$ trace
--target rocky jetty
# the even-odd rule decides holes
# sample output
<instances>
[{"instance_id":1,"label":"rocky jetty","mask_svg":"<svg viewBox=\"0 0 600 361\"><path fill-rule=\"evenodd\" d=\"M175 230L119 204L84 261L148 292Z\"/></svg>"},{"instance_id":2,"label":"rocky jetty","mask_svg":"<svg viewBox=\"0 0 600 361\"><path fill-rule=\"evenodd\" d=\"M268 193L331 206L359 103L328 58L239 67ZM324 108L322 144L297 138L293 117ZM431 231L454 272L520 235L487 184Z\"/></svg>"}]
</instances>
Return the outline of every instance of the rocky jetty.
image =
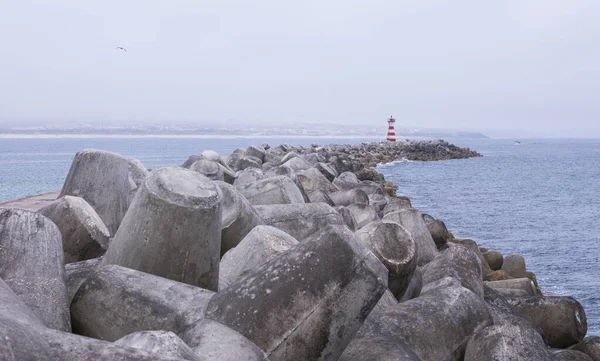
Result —
<instances>
[{"instance_id":1,"label":"rocky jetty","mask_svg":"<svg viewBox=\"0 0 600 361\"><path fill-rule=\"evenodd\" d=\"M479 248L475 241L455 238L442 221L419 211L374 169L377 164L400 160L434 160L476 157L480 154L442 141L403 141L399 142L300 147L290 146L252 146L225 156L209 150L192 156L182 165L147 171L140 162L105 151L86 149L77 154L58 199L40 209L19 209L17 201L0 207L0 360L109 360L128 361L147 360L240 361L271 360L408 360L413 361L600 360L600 341L586 337L587 326L584 308L571 297L544 296L522 257Z\"/></svg>"}]
</instances>

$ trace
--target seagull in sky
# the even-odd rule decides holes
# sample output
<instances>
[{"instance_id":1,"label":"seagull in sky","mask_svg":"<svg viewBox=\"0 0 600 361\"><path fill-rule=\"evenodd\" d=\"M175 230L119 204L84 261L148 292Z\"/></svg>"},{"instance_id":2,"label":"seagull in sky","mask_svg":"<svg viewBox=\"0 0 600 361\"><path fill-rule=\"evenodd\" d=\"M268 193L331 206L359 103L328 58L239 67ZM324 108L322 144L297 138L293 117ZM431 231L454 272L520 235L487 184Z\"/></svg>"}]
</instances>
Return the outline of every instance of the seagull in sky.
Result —
<instances>
[{"instance_id":1,"label":"seagull in sky","mask_svg":"<svg viewBox=\"0 0 600 361\"><path fill-rule=\"evenodd\" d=\"M127 50L123 47L118 47L114 48L117 50L121 50L127 52Z\"/></svg>"}]
</instances>

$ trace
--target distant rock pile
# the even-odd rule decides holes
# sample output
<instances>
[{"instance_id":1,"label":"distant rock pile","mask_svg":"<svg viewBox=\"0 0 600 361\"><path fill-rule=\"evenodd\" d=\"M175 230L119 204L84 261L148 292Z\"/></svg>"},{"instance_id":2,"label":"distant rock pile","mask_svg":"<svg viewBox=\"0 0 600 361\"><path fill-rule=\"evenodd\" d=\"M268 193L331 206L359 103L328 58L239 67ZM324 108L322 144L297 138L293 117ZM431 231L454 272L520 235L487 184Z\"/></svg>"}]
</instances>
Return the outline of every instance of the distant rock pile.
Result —
<instances>
[{"instance_id":1,"label":"distant rock pile","mask_svg":"<svg viewBox=\"0 0 600 361\"><path fill-rule=\"evenodd\" d=\"M227 361L282 360L412 360L416 361L547 360L599 360L600 340L595 337L584 339L587 329L585 311L572 297L543 296L522 257L480 249L474 241L454 238L443 222L412 208L408 198L395 196L393 189L372 167L377 164L405 158L434 160L479 156L474 152L440 141L364 144L353 146L252 146L225 156L209 150L191 157L181 166L147 170L140 163L109 152L87 149L76 154L59 199L37 212L0 208L0 360L118 360L122 361L155 360Z\"/></svg>"}]
</instances>

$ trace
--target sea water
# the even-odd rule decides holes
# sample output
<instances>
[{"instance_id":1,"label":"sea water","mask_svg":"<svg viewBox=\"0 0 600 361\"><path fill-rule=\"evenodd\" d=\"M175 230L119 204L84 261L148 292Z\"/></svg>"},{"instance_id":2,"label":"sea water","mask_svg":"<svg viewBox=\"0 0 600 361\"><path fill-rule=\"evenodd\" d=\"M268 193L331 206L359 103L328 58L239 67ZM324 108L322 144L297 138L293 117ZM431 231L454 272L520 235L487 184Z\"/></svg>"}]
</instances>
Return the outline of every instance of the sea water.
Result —
<instances>
[{"instance_id":1,"label":"sea water","mask_svg":"<svg viewBox=\"0 0 600 361\"><path fill-rule=\"evenodd\" d=\"M600 335L600 224L600 140L523 140L519 146L512 140L479 140L449 139L452 143L479 151L485 156L478 158L431 162L398 162L377 167L385 176L399 186L398 193L409 196L414 207L444 221L455 236L474 239L481 246L500 251L505 255L513 253L524 255L528 270L536 273L540 286L547 294L572 295L583 304L587 314L590 335ZM188 156L210 149L227 154L238 148L267 143L274 145L285 143L300 145L321 144L349 144L374 140L355 138L290 138L280 137L224 138L100 138L0 139L0 202L61 188L75 153L84 148L99 148L139 159L148 169L181 164Z\"/></svg>"}]
</instances>

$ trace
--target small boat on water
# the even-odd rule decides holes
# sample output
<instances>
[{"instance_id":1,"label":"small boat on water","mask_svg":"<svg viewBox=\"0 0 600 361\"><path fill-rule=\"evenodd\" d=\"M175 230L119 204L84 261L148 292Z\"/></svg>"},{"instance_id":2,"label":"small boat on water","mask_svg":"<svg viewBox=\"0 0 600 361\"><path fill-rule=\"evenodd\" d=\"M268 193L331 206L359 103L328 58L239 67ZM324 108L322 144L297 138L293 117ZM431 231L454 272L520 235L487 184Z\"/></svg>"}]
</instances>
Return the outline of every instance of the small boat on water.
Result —
<instances>
[{"instance_id":1,"label":"small boat on water","mask_svg":"<svg viewBox=\"0 0 600 361\"><path fill-rule=\"evenodd\" d=\"M517 141L514 142L514 145L520 145L521 143L521 142L517 140Z\"/></svg>"}]
</instances>

